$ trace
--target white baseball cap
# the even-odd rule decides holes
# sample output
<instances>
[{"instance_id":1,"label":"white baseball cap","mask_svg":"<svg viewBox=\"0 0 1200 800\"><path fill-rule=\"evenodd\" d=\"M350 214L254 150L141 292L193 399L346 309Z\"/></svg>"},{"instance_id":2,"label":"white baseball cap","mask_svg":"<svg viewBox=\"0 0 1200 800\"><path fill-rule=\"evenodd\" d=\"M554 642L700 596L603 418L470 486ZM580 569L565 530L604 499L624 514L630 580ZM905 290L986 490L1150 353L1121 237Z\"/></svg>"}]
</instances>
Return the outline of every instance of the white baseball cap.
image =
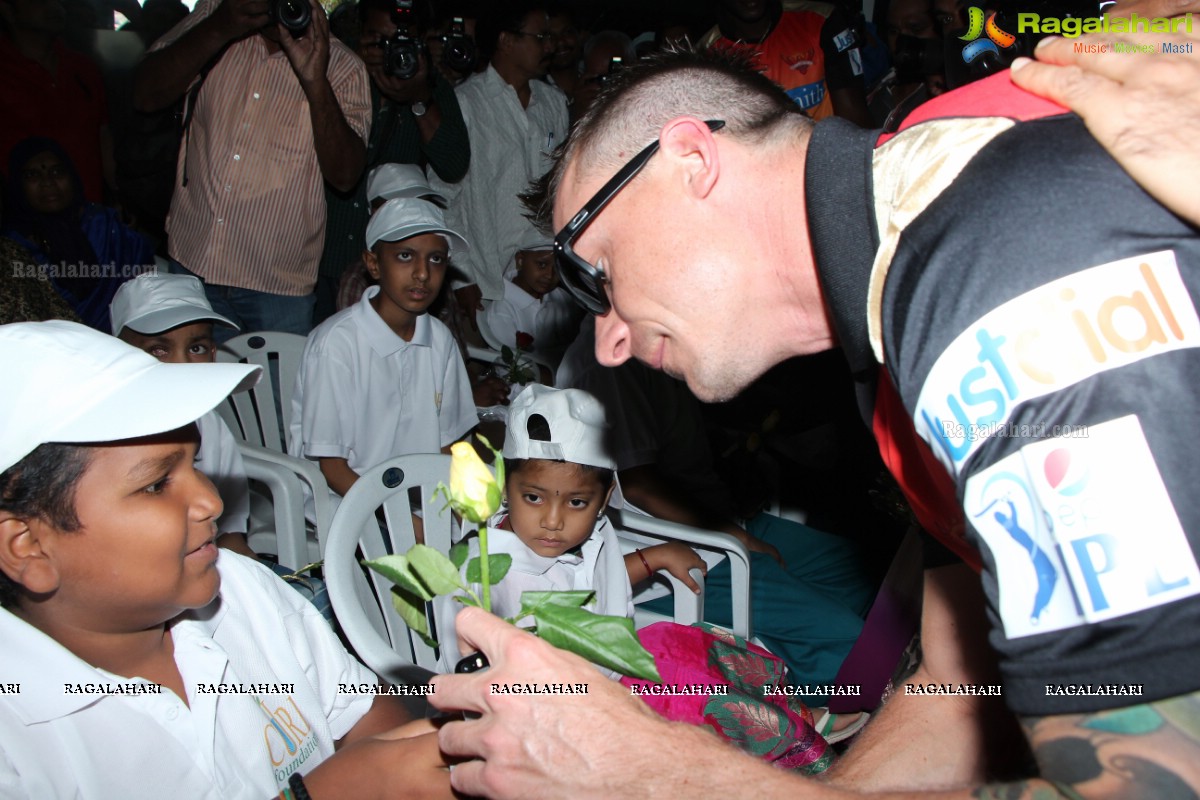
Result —
<instances>
[{"instance_id":1,"label":"white baseball cap","mask_svg":"<svg viewBox=\"0 0 1200 800\"><path fill-rule=\"evenodd\" d=\"M535 227L531 227L523 237L518 247L518 252L523 251L541 251L553 249L553 236L543 233Z\"/></svg>"},{"instance_id":2,"label":"white baseball cap","mask_svg":"<svg viewBox=\"0 0 1200 800\"><path fill-rule=\"evenodd\" d=\"M428 233L439 233L447 240L451 256L457 251L468 251L469 247L465 238L447 227L441 209L429 201L413 198L401 198L388 201L373 213L366 230L366 245L369 250L379 241L394 242Z\"/></svg>"},{"instance_id":3,"label":"white baseball cap","mask_svg":"<svg viewBox=\"0 0 1200 800\"><path fill-rule=\"evenodd\" d=\"M502 455L509 459L549 459L615 470L617 465L606 445L606 419L603 405L589 393L578 389L556 389L539 384L531 384L518 395L509 408L506 437ZM532 440L528 430L529 419L536 415L543 417L549 425L550 441Z\"/></svg>"},{"instance_id":4,"label":"white baseball cap","mask_svg":"<svg viewBox=\"0 0 1200 800\"><path fill-rule=\"evenodd\" d=\"M118 336L125 327L146 335L161 333L184 324L202 321L213 321L240 330L235 323L213 311L200 280L193 276L157 272L144 274L122 284L114 296L110 306L111 326L114 335Z\"/></svg>"},{"instance_id":5,"label":"white baseball cap","mask_svg":"<svg viewBox=\"0 0 1200 800\"><path fill-rule=\"evenodd\" d=\"M167 364L117 338L76 323L58 320L0 325L0 374L6 377L0 397L0 472L10 469L43 443L87 443L116 441L167 432L193 422L234 392L248 388L258 382L260 370L257 366L231 363Z\"/></svg>"},{"instance_id":6,"label":"white baseball cap","mask_svg":"<svg viewBox=\"0 0 1200 800\"><path fill-rule=\"evenodd\" d=\"M377 199L390 200L400 198L431 198L444 205L447 201L445 197L431 188L424 171L416 164L384 163L374 168L369 172L367 180L367 202L372 203Z\"/></svg>"}]
</instances>

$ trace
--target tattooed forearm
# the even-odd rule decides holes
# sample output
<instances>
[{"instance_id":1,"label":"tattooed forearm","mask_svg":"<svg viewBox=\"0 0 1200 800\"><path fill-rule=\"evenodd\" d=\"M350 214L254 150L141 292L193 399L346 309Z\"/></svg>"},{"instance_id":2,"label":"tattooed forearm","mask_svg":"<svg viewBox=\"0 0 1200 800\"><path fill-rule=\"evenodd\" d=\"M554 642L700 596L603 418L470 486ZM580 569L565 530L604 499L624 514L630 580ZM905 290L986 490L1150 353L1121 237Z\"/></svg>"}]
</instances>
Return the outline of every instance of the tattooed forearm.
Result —
<instances>
[{"instance_id":1,"label":"tattooed forearm","mask_svg":"<svg viewBox=\"0 0 1200 800\"><path fill-rule=\"evenodd\" d=\"M981 787L972 796L986 800L1032 800L1110 798L1152 798L1166 800L1200 800L1200 692L1157 702L1093 713L1024 719L1022 723L1039 765L1041 779Z\"/></svg>"}]
</instances>

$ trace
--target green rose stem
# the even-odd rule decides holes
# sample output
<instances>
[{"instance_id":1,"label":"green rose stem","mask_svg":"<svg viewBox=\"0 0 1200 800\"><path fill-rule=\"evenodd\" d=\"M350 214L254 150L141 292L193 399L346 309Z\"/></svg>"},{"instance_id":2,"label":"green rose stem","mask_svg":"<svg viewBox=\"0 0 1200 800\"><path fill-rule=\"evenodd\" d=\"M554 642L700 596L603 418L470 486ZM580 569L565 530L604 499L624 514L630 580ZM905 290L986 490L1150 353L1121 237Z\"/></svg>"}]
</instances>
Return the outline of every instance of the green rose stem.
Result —
<instances>
[{"instance_id":1,"label":"green rose stem","mask_svg":"<svg viewBox=\"0 0 1200 800\"><path fill-rule=\"evenodd\" d=\"M486 524L482 524L479 529L480 561L480 573L482 585L482 606L485 611L491 612L490 593L491 585L490 578L488 542L488 530Z\"/></svg>"}]
</instances>

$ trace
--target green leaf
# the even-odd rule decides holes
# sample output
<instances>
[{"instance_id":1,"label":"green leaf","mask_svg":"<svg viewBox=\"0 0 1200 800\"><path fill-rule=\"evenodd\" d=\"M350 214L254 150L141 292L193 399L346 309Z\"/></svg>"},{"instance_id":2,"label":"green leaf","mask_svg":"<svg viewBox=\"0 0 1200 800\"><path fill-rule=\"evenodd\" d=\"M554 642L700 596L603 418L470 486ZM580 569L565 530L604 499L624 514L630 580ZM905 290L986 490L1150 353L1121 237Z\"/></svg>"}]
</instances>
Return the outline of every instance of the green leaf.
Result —
<instances>
[{"instance_id":1,"label":"green leaf","mask_svg":"<svg viewBox=\"0 0 1200 800\"><path fill-rule=\"evenodd\" d=\"M425 603L418 596L396 585L392 590L392 599L393 605L407 626L418 633L428 644L430 640L428 622L425 613Z\"/></svg>"},{"instance_id":2,"label":"green leaf","mask_svg":"<svg viewBox=\"0 0 1200 800\"><path fill-rule=\"evenodd\" d=\"M423 600L431 600L433 595L413 571L406 556L399 554L393 554L376 559L364 561L364 565L381 574L393 583L418 596Z\"/></svg>"},{"instance_id":3,"label":"green leaf","mask_svg":"<svg viewBox=\"0 0 1200 800\"><path fill-rule=\"evenodd\" d=\"M540 607L534 616L539 637L553 645L577 654L596 664L616 671L627 676L662 683L652 655L641 644L636 637L632 620L624 617L599 615L582 609L560 605L548 604Z\"/></svg>"},{"instance_id":4,"label":"green leaf","mask_svg":"<svg viewBox=\"0 0 1200 800\"><path fill-rule=\"evenodd\" d=\"M465 606L480 607L479 603L473 598L467 595L455 595L453 599Z\"/></svg>"},{"instance_id":5,"label":"green leaf","mask_svg":"<svg viewBox=\"0 0 1200 800\"><path fill-rule=\"evenodd\" d=\"M434 548L421 544L416 544L409 550L407 555L410 568L428 589L435 595L451 594L459 590L468 588L463 584L458 570L449 558Z\"/></svg>"},{"instance_id":6,"label":"green leaf","mask_svg":"<svg viewBox=\"0 0 1200 800\"><path fill-rule=\"evenodd\" d=\"M576 590L574 591L524 591L521 596L521 608L515 618L519 619L535 614L537 610L546 605L555 605L573 608L580 608L590 602L594 595L595 591Z\"/></svg>"},{"instance_id":7,"label":"green leaf","mask_svg":"<svg viewBox=\"0 0 1200 800\"><path fill-rule=\"evenodd\" d=\"M497 585L504 577L512 565L512 557L508 554L503 553L489 555L489 581L491 585ZM469 583L482 583L480 556L470 559L467 565L466 578Z\"/></svg>"},{"instance_id":8,"label":"green leaf","mask_svg":"<svg viewBox=\"0 0 1200 800\"><path fill-rule=\"evenodd\" d=\"M501 357L507 364L511 365L515 360L515 356L512 349L509 346L505 345L501 347Z\"/></svg>"},{"instance_id":9,"label":"green leaf","mask_svg":"<svg viewBox=\"0 0 1200 800\"><path fill-rule=\"evenodd\" d=\"M449 554L450 560L457 570L461 570L462 566L466 562L469 552L469 545L465 542L459 542L451 547Z\"/></svg>"}]
</instances>

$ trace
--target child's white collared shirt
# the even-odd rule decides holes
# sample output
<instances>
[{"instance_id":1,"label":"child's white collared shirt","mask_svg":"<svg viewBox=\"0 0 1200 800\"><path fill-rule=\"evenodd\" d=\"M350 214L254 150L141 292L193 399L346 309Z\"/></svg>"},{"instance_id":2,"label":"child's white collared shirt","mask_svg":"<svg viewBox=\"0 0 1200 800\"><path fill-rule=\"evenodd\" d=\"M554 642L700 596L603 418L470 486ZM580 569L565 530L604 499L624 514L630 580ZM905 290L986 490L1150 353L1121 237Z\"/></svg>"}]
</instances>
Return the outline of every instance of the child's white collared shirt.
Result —
<instances>
[{"instance_id":1,"label":"child's white collared shirt","mask_svg":"<svg viewBox=\"0 0 1200 800\"><path fill-rule=\"evenodd\" d=\"M369 303L380 287L369 287L358 303L330 317L310 334L296 378L289 435L289 454L315 460L322 457L344 458L358 474L395 456L417 453L437 453L460 438L479 422L463 358L447 326L427 313L417 317L413 338L408 343L391 330Z\"/></svg>"},{"instance_id":2,"label":"child's white collared shirt","mask_svg":"<svg viewBox=\"0 0 1200 800\"><path fill-rule=\"evenodd\" d=\"M54 640L7 611L0 609L0 638L6 645L0 670L0 688L19 687L19 693L0 692L0 797L45 800L52 798L194 798L262 800L277 795L293 772L306 773L333 753L334 742L344 736L370 708L373 696L339 693L339 684L376 684L377 677L348 653L313 606L259 563L223 550L217 564L222 580L219 598L204 609L185 613L171 627L174 651L191 707L165 687L160 693L122 694L96 692L98 686L154 685L113 675L84 662Z\"/></svg>"},{"instance_id":3,"label":"child's white collared shirt","mask_svg":"<svg viewBox=\"0 0 1200 800\"><path fill-rule=\"evenodd\" d=\"M522 593L526 591L549 591L582 590L597 592L595 601L584 608L602 614L633 618L632 591L622 552L613 527L605 516L598 520L591 535L575 552L565 553L555 558L540 556L522 543L515 533L498 527L506 512L502 512L491 519L488 525L489 553L493 555L504 553L512 556L512 564L504 579L491 588L492 612L501 617L511 617L520 611ZM439 626L438 640L441 647L439 671L451 672L460 657L452 619L463 606L446 595L435 599L436 620ZM479 556L478 536L473 536L468 540L469 548L468 560ZM482 588L476 584L471 587L478 594Z\"/></svg>"}]
</instances>

